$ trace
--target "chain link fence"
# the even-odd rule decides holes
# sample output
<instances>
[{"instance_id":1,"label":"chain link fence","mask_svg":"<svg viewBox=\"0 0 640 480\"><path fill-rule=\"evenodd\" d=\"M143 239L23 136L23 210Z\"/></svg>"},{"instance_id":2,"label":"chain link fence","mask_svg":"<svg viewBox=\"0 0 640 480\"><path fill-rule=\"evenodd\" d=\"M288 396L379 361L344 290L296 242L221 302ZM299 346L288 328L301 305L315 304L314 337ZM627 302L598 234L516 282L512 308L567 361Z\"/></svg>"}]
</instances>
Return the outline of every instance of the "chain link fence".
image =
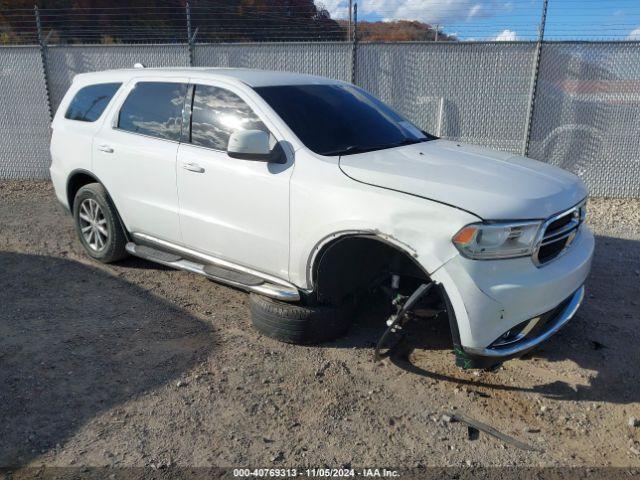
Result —
<instances>
[{"instance_id":1,"label":"chain link fence","mask_svg":"<svg viewBox=\"0 0 640 480\"><path fill-rule=\"evenodd\" d=\"M357 81L364 88L388 103L422 128L444 138L482 145L506 151L521 152L527 114L535 45L531 43L470 43L462 45L454 43L430 43L420 44L364 44L359 46L357 61Z\"/></svg>"},{"instance_id":2,"label":"chain link fence","mask_svg":"<svg viewBox=\"0 0 640 480\"><path fill-rule=\"evenodd\" d=\"M38 47L0 47L0 178L42 179L48 177L49 101L54 112L75 74L88 71L130 67L139 62L149 67L183 66L239 67L284 70L315 74L355 83L383 99L424 129L444 138L482 145L521 155L529 144L528 156L560 166L582 176L594 196L640 197L640 121L640 42L545 42L542 47L535 92L531 89L535 74L535 42L364 43L355 45L349 42L303 43L206 44L185 45L179 44L147 45L72 45L43 47L43 57ZM528 140L526 124L531 111L531 132Z\"/></svg>"},{"instance_id":3,"label":"chain link fence","mask_svg":"<svg viewBox=\"0 0 640 480\"><path fill-rule=\"evenodd\" d=\"M194 49L194 66L205 66L251 68L287 71L324 76L345 81L351 81L351 72L352 44L344 42L286 43L264 43L247 44L195 44Z\"/></svg>"},{"instance_id":4,"label":"chain link fence","mask_svg":"<svg viewBox=\"0 0 640 480\"><path fill-rule=\"evenodd\" d=\"M640 197L640 44L633 42L597 43L552 43L543 45L541 55L537 89L535 99L529 155L537 159L547 161L578 174L590 188L592 193L603 196Z\"/></svg>"},{"instance_id":5,"label":"chain link fence","mask_svg":"<svg viewBox=\"0 0 640 480\"><path fill-rule=\"evenodd\" d=\"M39 47L13 46L0 48L0 178L11 179L39 179L48 178L50 129L49 124L49 110L46 86Z\"/></svg>"}]
</instances>

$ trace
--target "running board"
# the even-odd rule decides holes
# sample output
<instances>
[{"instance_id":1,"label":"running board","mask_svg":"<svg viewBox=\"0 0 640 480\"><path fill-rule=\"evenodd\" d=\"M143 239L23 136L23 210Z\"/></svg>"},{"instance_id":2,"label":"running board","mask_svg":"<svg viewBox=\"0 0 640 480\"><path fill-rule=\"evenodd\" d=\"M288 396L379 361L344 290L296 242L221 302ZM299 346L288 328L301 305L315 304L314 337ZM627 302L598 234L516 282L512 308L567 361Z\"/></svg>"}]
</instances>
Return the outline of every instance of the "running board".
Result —
<instances>
[{"instance_id":1,"label":"running board","mask_svg":"<svg viewBox=\"0 0 640 480\"><path fill-rule=\"evenodd\" d=\"M178 253L132 242L127 242L126 249L131 255L173 268L187 271L201 275L215 281L280 300L293 302L300 300L299 292L296 287L277 278L277 283L269 278L265 279L250 272L234 269L229 263L209 257L213 262L205 262L208 256L194 252L190 255L182 255ZM174 248L184 248L171 245Z\"/></svg>"}]
</instances>

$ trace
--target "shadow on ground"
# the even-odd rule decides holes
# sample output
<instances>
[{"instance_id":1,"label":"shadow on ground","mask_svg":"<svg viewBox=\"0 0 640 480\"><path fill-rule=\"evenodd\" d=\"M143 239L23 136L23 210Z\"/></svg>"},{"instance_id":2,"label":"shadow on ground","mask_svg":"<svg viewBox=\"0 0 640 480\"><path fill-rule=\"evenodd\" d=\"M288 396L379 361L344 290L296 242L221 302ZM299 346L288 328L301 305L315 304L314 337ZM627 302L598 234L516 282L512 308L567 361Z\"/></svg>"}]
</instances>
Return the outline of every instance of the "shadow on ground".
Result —
<instances>
[{"instance_id":1,"label":"shadow on ground","mask_svg":"<svg viewBox=\"0 0 640 480\"><path fill-rule=\"evenodd\" d=\"M466 375L451 375L454 356L450 355L450 364L445 367L441 364L428 365L432 355L420 355L421 351L452 350L452 343L447 319L443 315L426 323L413 325L391 359L396 366L408 372L435 380L493 390L530 392L561 400L586 401L600 401L624 404L640 401L640 376L637 369L640 364L640 337L638 326L640 319L640 242L598 235L592 271L587 283L587 297L575 318L558 334L525 357L525 361L543 360L550 362L572 361L581 368L592 372L592 378L588 385L573 385L559 381L527 387L503 384L499 372L490 381L468 380ZM356 326L349 338L336 342L338 346L372 347L384 330L383 319L372 317L375 325L367 321ZM617 316L611 316L610 311L623 312ZM610 285L618 285L615 290Z\"/></svg>"},{"instance_id":2,"label":"shadow on ground","mask_svg":"<svg viewBox=\"0 0 640 480\"><path fill-rule=\"evenodd\" d=\"M213 337L210 326L167 302L128 282L78 262L52 257L0 252L0 408L0 466L17 467L63 442L85 423L103 411L165 384L181 375L213 348Z\"/></svg>"}]
</instances>

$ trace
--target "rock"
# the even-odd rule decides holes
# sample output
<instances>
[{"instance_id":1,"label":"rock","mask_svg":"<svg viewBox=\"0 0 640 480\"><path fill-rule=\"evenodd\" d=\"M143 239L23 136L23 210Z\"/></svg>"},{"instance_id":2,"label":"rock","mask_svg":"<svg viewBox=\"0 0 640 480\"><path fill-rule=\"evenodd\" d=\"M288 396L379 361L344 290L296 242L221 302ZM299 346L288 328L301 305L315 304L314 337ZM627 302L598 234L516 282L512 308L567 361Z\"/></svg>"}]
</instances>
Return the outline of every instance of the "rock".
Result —
<instances>
[{"instance_id":1,"label":"rock","mask_svg":"<svg viewBox=\"0 0 640 480\"><path fill-rule=\"evenodd\" d=\"M635 417L629 417L628 422L628 426L633 428L638 427L640 427L640 419L639 419Z\"/></svg>"},{"instance_id":2,"label":"rock","mask_svg":"<svg viewBox=\"0 0 640 480\"><path fill-rule=\"evenodd\" d=\"M284 457L284 452L280 451L275 455L272 457L271 456L271 461L274 462L280 462L284 460L285 456Z\"/></svg>"},{"instance_id":3,"label":"rock","mask_svg":"<svg viewBox=\"0 0 640 480\"><path fill-rule=\"evenodd\" d=\"M324 376L325 372L331 367L331 363L327 361L321 368L316 371L315 375L316 377L320 377Z\"/></svg>"},{"instance_id":4,"label":"rock","mask_svg":"<svg viewBox=\"0 0 640 480\"><path fill-rule=\"evenodd\" d=\"M522 430L526 433L539 433L540 431L540 429L530 427L526 427Z\"/></svg>"},{"instance_id":5,"label":"rock","mask_svg":"<svg viewBox=\"0 0 640 480\"><path fill-rule=\"evenodd\" d=\"M544 405L543 404L540 408L540 412L543 413L547 412L548 411L548 407Z\"/></svg>"},{"instance_id":6,"label":"rock","mask_svg":"<svg viewBox=\"0 0 640 480\"><path fill-rule=\"evenodd\" d=\"M176 382L176 387L184 387L188 385L188 382L181 380L180 380Z\"/></svg>"},{"instance_id":7,"label":"rock","mask_svg":"<svg viewBox=\"0 0 640 480\"><path fill-rule=\"evenodd\" d=\"M453 416L452 416L448 414L442 414L441 419L442 422L445 423L452 423L455 421Z\"/></svg>"}]
</instances>

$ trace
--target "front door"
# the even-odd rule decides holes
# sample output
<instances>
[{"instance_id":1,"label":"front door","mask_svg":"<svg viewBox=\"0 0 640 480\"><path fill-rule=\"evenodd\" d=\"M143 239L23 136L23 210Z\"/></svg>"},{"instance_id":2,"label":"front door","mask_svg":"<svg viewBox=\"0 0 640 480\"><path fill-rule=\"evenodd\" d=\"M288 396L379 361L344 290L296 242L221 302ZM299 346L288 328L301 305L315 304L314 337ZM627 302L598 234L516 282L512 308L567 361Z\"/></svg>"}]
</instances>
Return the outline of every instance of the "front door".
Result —
<instances>
[{"instance_id":1,"label":"front door","mask_svg":"<svg viewBox=\"0 0 640 480\"><path fill-rule=\"evenodd\" d=\"M204 81L200 83L192 80L194 84L190 131L179 146L177 172L181 230L185 246L242 265L283 278L288 278L289 235L289 180L292 169L292 157L285 165L231 158L226 152L229 136L235 129L258 129L270 132L273 145L277 140L273 129L258 114L248 95Z\"/></svg>"},{"instance_id":2,"label":"front door","mask_svg":"<svg viewBox=\"0 0 640 480\"><path fill-rule=\"evenodd\" d=\"M182 112L188 84L188 79L149 79L136 79L125 87L127 91L120 96L114 110L93 139L93 169L111 196L126 226L131 232L144 233L178 244L181 240L180 235L176 178L176 159L181 132Z\"/></svg>"}]
</instances>

